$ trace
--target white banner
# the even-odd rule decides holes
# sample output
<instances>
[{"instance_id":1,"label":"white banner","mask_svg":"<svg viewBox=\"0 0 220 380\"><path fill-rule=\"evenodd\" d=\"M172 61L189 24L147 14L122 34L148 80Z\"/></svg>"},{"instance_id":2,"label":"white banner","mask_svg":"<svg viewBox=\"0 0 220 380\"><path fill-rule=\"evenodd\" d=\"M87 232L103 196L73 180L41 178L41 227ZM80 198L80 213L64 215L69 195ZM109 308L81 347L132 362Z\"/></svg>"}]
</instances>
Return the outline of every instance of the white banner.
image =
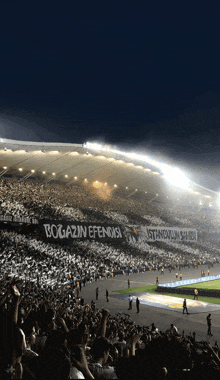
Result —
<instances>
[{"instance_id":1,"label":"white banner","mask_svg":"<svg viewBox=\"0 0 220 380\"><path fill-rule=\"evenodd\" d=\"M130 237L134 241L150 242L159 241L182 241L193 242L197 241L197 229L188 228L166 227L144 226L140 226L134 225L136 226L130 226Z\"/></svg>"}]
</instances>

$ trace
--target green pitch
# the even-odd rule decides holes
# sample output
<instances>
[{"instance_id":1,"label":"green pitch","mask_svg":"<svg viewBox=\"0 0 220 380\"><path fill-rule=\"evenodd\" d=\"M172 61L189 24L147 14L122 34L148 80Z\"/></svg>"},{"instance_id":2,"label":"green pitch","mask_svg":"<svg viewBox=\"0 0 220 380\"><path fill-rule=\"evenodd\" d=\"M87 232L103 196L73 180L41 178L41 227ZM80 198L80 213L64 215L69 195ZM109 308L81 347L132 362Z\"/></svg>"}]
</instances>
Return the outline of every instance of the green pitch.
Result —
<instances>
[{"instance_id":1,"label":"green pitch","mask_svg":"<svg viewBox=\"0 0 220 380\"><path fill-rule=\"evenodd\" d=\"M158 294L169 295L168 296L181 298L192 299L194 298L194 295L175 294L171 293L160 293L156 292L156 285L150 285L148 286L143 286L141 287L117 290L114 292L121 293L125 293L129 294L136 293L145 293L145 292ZM204 302L216 304L220 304L220 298L205 297L199 296L199 300ZM219 290L220 288L220 280L213 280L215 281L211 281L204 283L200 283L190 285L192 289L192 286L196 285L196 288L199 289L198 285L201 285L200 289L203 288L204 290L204 284L212 283L214 282L218 282L219 286ZM214 288L212 289L216 289L218 288ZM211 288L206 288L209 289Z\"/></svg>"},{"instance_id":2,"label":"green pitch","mask_svg":"<svg viewBox=\"0 0 220 380\"><path fill-rule=\"evenodd\" d=\"M219 280L215 280L203 282L182 286L179 288L194 288L198 289L213 290L219 290L220 292L220 278Z\"/></svg>"}]
</instances>

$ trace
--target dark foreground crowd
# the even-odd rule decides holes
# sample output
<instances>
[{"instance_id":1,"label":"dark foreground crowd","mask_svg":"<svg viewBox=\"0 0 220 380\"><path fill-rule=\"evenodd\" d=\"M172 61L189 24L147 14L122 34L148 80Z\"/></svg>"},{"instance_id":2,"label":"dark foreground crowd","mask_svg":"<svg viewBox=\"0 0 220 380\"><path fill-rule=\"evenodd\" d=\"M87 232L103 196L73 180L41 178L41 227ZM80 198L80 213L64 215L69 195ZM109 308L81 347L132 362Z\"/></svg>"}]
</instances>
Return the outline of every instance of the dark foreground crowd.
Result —
<instances>
[{"instance_id":1,"label":"dark foreground crowd","mask_svg":"<svg viewBox=\"0 0 220 380\"><path fill-rule=\"evenodd\" d=\"M15 278L11 279L6 278L1 281L0 292L0 379L52 380L83 379L204 379L220 378L220 368L219 349L217 344L213 347L207 342L197 342L195 332L186 337L184 332L179 332L173 324L166 332L159 331L153 323L149 326L140 327L135 325L129 315L119 313L115 316L110 315L109 311L105 309L97 309L94 302L89 305L84 303L83 299L75 297L72 289L69 285L64 292L44 286L28 283Z\"/></svg>"}]
</instances>

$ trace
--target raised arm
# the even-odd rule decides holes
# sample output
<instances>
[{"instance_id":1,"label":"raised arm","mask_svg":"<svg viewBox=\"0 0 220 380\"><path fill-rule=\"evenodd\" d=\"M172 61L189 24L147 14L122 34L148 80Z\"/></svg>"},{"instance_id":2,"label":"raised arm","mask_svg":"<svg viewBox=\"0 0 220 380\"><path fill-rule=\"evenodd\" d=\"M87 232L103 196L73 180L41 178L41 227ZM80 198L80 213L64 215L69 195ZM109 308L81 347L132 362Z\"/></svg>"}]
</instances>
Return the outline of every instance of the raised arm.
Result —
<instances>
[{"instance_id":1,"label":"raised arm","mask_svg":"<svg viewBox=\"0 0 220 380\"><path fill-rule=\"evenodd\" d=\"M109 311L107 309L103 309L102 312L102 317L99 325L96 332L96 337L105 337L106 331L106 327L109 314Z\"/></svg>"}]
</instances>

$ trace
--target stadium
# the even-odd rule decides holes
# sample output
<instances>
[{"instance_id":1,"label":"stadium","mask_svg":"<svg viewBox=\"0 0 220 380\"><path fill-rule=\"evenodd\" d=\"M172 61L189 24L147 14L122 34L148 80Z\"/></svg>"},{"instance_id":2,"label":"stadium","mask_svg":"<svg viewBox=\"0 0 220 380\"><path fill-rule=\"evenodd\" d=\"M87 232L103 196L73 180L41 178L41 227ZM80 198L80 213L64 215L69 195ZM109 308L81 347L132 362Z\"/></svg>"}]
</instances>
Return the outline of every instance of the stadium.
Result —
<instances>
[{"instance_id":1,"label":"stadium","mask_svg":"<svg viewBox=\"0 0 220 380\"><path fill-rule=\"evenodd\" d=\"M31 142L4 139L0 139L0 216L1 306L6 301L6 308L12 308L14 300L20 305L15 318L20 325L24 323L24 333L28 335L30 325L38 331L38 339L30 345L34 352L41 352L40 338L50 335L51 330L61 330L67 334L74 329L76 343L92 345L97 329L104 325L106 336L112 344L111 349L125 347L130 341L130 353L134 347L141 352L141 347L157 350L157 344L166 345L169 340L171 357L166 355L161 367L166 367L170 378L187 378L184 369L188 369L188 378L198 372L202 362L206 367L214 361L213 372L218 366L218 347L216 342L216 352L212 347L218 338L219 330L220 297L219 230L220 215L218 210L219 194L211 188L206 188L188 179L186 174L169 164L138 152L123 151L118 148L95 143L75 144ZM212 334L207 335L207 322L206 317L210 312L212 316ZM79 365L79 358L77 370L87 378L95 378ZM187 300L189 315L183 315L183 298ZM24 378L28 378L28 362L24 360ZM8 286L11 290L8 302L4 299ZM154 374L159 358L154 352ZM140 301L140 313L136 312L137 296ZM195 286L199 293L198 299L194 299ZM112 351L112 363L116 366L116 360ZM115 378L127 378L119 372ZM156 378L165 378L162 371ZM181 357L173 353L181 351ZM131 295L133 304L128 304ZM208 340L211 345L201 343ZM215 293L209 293L211 287Z\"/></svg>"}]
</instances>

